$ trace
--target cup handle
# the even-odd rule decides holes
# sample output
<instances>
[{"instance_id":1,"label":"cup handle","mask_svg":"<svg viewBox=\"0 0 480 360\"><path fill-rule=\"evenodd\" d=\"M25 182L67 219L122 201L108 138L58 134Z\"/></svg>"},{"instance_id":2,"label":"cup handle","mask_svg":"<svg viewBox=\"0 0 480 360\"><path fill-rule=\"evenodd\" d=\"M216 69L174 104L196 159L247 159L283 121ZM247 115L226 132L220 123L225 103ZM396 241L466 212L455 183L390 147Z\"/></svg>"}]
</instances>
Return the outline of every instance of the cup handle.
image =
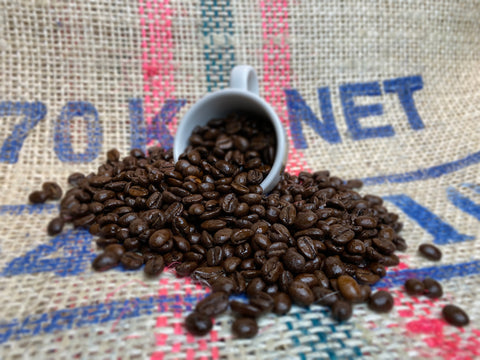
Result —
<instances>
[{"instance_id":1,"label":"cup handle","mask_svg":"<svg viewBox=\"0 0 480 360\"><path fill-rule=\"evenodd\" d=\"M257 95L259 94L259 90L258 79L255 71L252 66L244 65L237 65L232 69L230 79L230 87L247 91L255 93Z\"/></svg>"}]
</instances>

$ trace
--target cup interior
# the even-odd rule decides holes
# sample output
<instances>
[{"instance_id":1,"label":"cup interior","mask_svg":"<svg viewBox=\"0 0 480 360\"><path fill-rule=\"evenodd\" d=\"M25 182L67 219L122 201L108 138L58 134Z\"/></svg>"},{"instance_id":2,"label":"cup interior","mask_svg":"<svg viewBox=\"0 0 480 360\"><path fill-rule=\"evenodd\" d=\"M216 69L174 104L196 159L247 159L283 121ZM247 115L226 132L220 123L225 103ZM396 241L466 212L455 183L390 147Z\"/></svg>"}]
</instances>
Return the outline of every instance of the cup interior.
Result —
<instances>
[{"instance_id":1,"label":"cup interior","mask_svg":"<svg viewBox=\"0 0 480 360\"><path fill-rule=\"evenodd\" d=\"M225 117L236 112L250 113L269 120L274 127L276 139L276 157L269 174L261 185L265 191L272 189L275 184L273 184L275 180L284 169L287 157L288 143L284 129L278 117L270 105L257 95L247 91L235 89L224 89L207 95L192 106L180 121L174 141L174 160L177 161L179 156L183 153L188 146L189 138L196 126L204 126L213 118Z\"/></svg>"}]
</instances>

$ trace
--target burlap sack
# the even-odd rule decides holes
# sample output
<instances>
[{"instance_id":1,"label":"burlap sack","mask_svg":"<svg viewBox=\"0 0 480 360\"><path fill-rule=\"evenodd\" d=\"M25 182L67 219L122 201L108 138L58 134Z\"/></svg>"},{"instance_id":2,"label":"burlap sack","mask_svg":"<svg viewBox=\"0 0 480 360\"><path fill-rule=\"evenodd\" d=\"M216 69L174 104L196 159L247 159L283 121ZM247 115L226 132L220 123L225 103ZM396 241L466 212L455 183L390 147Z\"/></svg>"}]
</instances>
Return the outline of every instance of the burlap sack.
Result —
<instances>
[{"instance_id":1,"label":"burlap sack","mask_svg":"<svg viewBox=\"0 0 480 360\"><path fill-rule=\"evenodd\" d=\"M321 1L137 0L96 1L0 0L0 14L0 229L0 359L277 359L404 358L471 359L480 356L480 300L477 294L480 283L480 3L476 1ZM316 305L307 310L296 307L285 317L267 316L260 321L260 334L250 341L231 338L229 316L220 317L209 335L199 339L186 334L181 321L207 289L167 272L158 279L146 279L142 272L111 271L95 274L89 264L97 251L89 233L68 229L56 238L45 235L46 224L57 212L57 205L30 206L26 197L45 180L53 180L67 188L66 177L74 171L93 172L105 159L105 152L114 146L126 154L130 148L158 142L168 147L175 133L176 123L190 106L206 92L228 86L229 70L238 63L255 66L261 82L261 94L271 103L286 125L292 142L288 171L329 169L334 176L364 179L363 192L384 196L389 209L400 214L409 248L401 257L402 261L377 288L388 288L396 297L396 307L386 315L373 314L365 305L356 306L352 320L339 324L331 320L328 309ZM407 277L428 275L442 281L445 294L440 300L407 297L401 286ZM463 330L449 326L440 318L441 307L452 302L468 311L472 323ZM436 243L443 251L443 259L435 264L418 256L416 248L421 243Z\"/></svg>"}]
</instances>

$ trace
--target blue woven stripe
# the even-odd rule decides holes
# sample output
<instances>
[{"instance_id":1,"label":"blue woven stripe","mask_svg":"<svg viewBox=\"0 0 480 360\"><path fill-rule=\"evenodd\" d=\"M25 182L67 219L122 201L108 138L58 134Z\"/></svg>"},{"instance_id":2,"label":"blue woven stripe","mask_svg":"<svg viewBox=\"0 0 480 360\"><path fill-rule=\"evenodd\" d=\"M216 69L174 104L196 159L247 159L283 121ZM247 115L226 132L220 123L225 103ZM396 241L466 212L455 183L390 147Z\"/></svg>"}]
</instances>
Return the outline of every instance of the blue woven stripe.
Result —
<instances>
[{"instance_id":1,"label":"blue woven stripe","mask_svg":"<svg viewBox=\"0 0 480 360\"><path fill-rule=\"evenodd\" d=\"M233 44L231 40L234 34L233 25L232 7L229 0L201 0L201 9L203 20L203 34L205 42L204 45L204 56L206 65L206 74L207 88L209 92L215 90L228 86L228 81L230 72L235 63L235 56Z\"/></svg>"}]
</instances>

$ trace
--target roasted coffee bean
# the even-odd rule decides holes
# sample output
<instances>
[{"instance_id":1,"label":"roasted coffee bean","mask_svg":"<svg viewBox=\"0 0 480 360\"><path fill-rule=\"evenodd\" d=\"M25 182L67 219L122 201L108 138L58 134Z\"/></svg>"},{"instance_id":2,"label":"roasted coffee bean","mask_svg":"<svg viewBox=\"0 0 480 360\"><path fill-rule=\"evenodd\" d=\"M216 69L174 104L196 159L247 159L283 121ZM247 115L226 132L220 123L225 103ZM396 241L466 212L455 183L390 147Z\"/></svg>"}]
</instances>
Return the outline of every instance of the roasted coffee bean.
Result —
<instances>
[{"instance_id":1,"label":"roasted coffee bean","mask_svg":"<svg viewBox=\"0 0 480 360\"><path fill-rule=\"evenodd\" d=\"M82 217L75 219L73 222L74 227L87 227L91 225L94 221L95 219L95 215L93 214L89 214ZM115 225L116 227L112 234L112 237L115 236L116 230L119 227ZM102 235L105 236L107 235Z\"/></svg>"},{"instance_id":2,"label":"roasted coffee bean","mask_svg":"<svg viewBox=\"0 0 480 360\"><path fill-rule=\"evenodd\" d=\"M413 295L417 295L415 296L421 295L424 293L425 287L423 283L423 282L418 279L414 278L411 278L406 281L404 285L407 293L412 296Z\"/></svg>"},{"instance_id":3,"label":"roasted coffee bean","mask_svg":"<svg viewBox=\"0 0 480 360\"><path fill-rule=\"evenodd\" d=\"M236 271L237 267L239 267L242 261L240 258L236 257L230 257L226 259L225 260L222 265L226 272L229 273Z\"/></svg>"},{"instance_id":4,"label":"roasted coffee bean","mask_svg":"<svg viewBox=\"0 0 480 360\"><path fill-rule=\"evenodd\" d=\"M230 307L234 312L239 314L239 315L248 317L253 318L260 317L258 316L262 315L262 310L258 307L250 303L246 303L235 300L231 301L230 302Z\"/></svg>"},{"instance_id":5,"label":"roasted coffee bean","mask_svg":"<svg viewBox=\"0 0 480 360\"><path fill-rule=\"evenodd\" d=\"M120 258L113 252L104 252L100 254L93 260L92 265L92 267L97 271L105 271L110 269L118 265L120 261Z\"/></svg>"},{"instance_id":6,"label":"roasted coffee bean","mask_svg":"<svg viewBox=\"0 0 480 360\"><path fill-rule=\"evenodd\" d=\"M381 290L374 293L370 295L368 302L368 307L372 310L376 312L382 313L389 312L393 308L394 302L392 295L389 292Z\"/></svg>"},{"instance_id":7,"label":"roasted coffee bean","mask_svg":"<svg viewBox=\"0 0 480 360\"><path fill-rule=\"evenodd\" d=\"M419 247L419 251L422 256L430 260L434 261L438 261L442 258L442 253L440 249L435 246L431 244L421 244Z\"/></svg>"},{"instance_id":8,"label":"roasted coffee bean","mask_svg":"<svg viewBox=\"0 0 480 360\"><path fill-rule=\"evenodd\" d=\"M226 227L226 223L225 221L213 219L214 220L207 220L201 223L201 228L208 231L212 232L217 231Z\"/></svg>"},{"instance_id":9,"label":"roasted coffee bean","mask_svg":"<svg viewBox=\"0 0 480 360\"><path fill-rule=\"evenodd\" d=\"M279 216L279 220L285 225L289 226L293 224L295 222L296 218L296 210L294 206L292 205L288 205L281 210Z\"/></svg>"},{"instance_id":10,"label":"roasted coffee bean","mask_svg":"<svg viewBox=\"0 0 480 360\"><path fill-rule=\"evenodd\" d=\"M168 229L162 229L155 232L150 236L149 240L149 244L150 248L155 249L159 249L161 248L171 240L172 236L172 232Z\"/></svg>"},{"instance_id":11,"label":"roasted coffee bean","mask_svg":"<svg viewBox=\"0 0 480 360\"><path fill-rule=\"evenodd\" d=\"M380 252L383 254L388 255L392 254L396 249L395 245L392 241L379 238L378 239L377 237L372 239L373 244L378 250Z\"/></svg>"},{"instance_id":12,"label":"roasted coffee bean","mask_svg":"<svg viewBox=\"0 0 480 360\"><path fill-rule=\"evenodd\" d=\"M324 261L323 271L327 276L329 278L337 278L342 275L345 274L345 264L340 260L339 256L335 255L337 256L331 256L326 258L325 263Z\"/></svg>"},{"instance_id":13,"label":"roasted coffee bean","mask_svg":"<svg viewBox=\"0 0 480 360\"><path fill-rule=\"evenodd\" d=\"M454 305L449 304L451 305L446 305L442 310L442 315L445 320L450 324L458 327L462 327L468 325L470 321L468 315L460 308Z\"/></svg>"},{"instance_id":14,"label":"roasted coffee bean","mask_svg":"<svg viewBox=\"0 0 480 360\"><path fill-rule=\"evenodd\" d=\"M353 311L352 306L349 302L342 300L337 300L336 302L331 305L332 317L336 320L340 322L348 320L352 315Z\"/></svg>"},{"instance_id":15,"label":"roasted coffee bean","mask_svg":"<svg viewBox=\"0 0 480 360\"><path fill-rule=\"evenodd\" d=\"M377 225L377 219L373 217L367 216L360 216L355 219L355 224L361 226L366 229L372 229L376 227Z\"/></svg>"},{"instance_id":16,"label":"roasted coffee bean","mask_svg":"<svg viewBox=\"0 0 480 360\"><path fill-rule=\"evenodd\" d=\"M125 247L119 244L112 244L105 247L104 252L110 252L114 253L117 257L121 258L121 257L125 252Z\"/></svg>"},{"instance_id":17,"label":"roasted coffee bean","mask_svg":"<svg viewBox=\"0 0 480 360\"><path fill-rule=\"evenodd\" d=\"M287 251L282 257L285 267L293 273L301 273L304 271L305 267L305 258L295 250L291 248L287 250Z\"/></svg>"},{"instance_id":18,"label":"roasted coffee bean","mask_svg":"<svg viewBox=\"0 0 480 360\"><path fill-rule=\"evenodd\" d=\"M237 245L245 242L251 238L254 234L254 232L250 229L237 229L232 232L231 237L230 239L233 244Z\"/></svg>"},{"instance_id":19,"label":"roasted coffee bean","mask_svg":"<svg viewBox=\"0 0 480 360\"><path fill-rule=\"evenodd\" d=\"M317 271L314 271L314 275L315 275L318 281L319 285L323 287L328 288L329 284L329 280L328 278L323 271L319 270L315 270Z\"/></svg>"},{"instance_id":20,"label":"roasted coffee bean","mask_svg":"<svg viewBox=\"0 0 480 360\"><path fill-rule=\"evenodd\" d=\"M300 306L308 306L313 303L315 299L312 291L309 286L304 283L300 281L293 281L290 285L288 290L289 294L292 299L294 303Z\"/></svg>"},{"instance_id":21,"label":"roasted coffee bean","mask_svg":"<svg viewBox=\"0 0 480 360\"><path fill-rule=\"evenodd\" d=\"M81 173L75 172L77 173L72 173L67 179L68 183L73 186L77 186L79 185L81 181L85 179L85 175Z\"/></svg>"},{"instance_id":22,"label":"roasted coffee bean","mask_svg":"<svg viewBox=\"0 0 480 360\"><path fill-rule=\"evenodd\" d=\"M317 222L318 218L316 214L312 211L302 211L297 214L295 221L295 224L296 228L301 229L306 229L311 227Z\"/></svg>"},{"instance_id":23,"label":"roasted coffee bean","mask_svg":"<svg viewBox=\"0 0 480 360\"><path fill-rule=\"evenodd\" d=\"M310 259L310 260L315 258L317 254L316 248L315 244L311 238L307 236L302 236L297 239L297 246L299 251L305 258Z\"/></svg>"},{"instance_id":24,"label":"roasted coffee bean","mask_svg":"<svg viewBox=\"0 0 480 360\"><path fill-rule=\"evenodd\" d=\"M279 292L273 296L273 306L272 310L275 314L282 315L283 315L289 312L291 308L292 303L290 298L286 293L282 292Z\"/></svg>"},{"instance_id":25,"label":"roasted coffee bean","mask_svg":"<svg viewBox=\"0 0 480 360\"><path fill-rule=\"evenodd\" d=\"M362 298L361 289L357 282L351 276L347 275L341 275L337 280L338 287L340 292L344 298L348 301L355 302Z\"/></svg>"},{"instance_id":26,"label":"roasted coffee bean","mask_svg":"<svg viewBox=\"0 0 480 360\"><path fill-rule=\"evenodd\" d=\"M180 264L176 265L175 269L176 273L179 277L183 277L188 276L194 271L198 268L198 263L194 261L185 261Z\"/></svg>"},{"instance_id":27,"label":"roasted coffee bean","mask_svg":"<svg viewBox=\"0 0 480 360\"><path fill-rule=\"evenodd\" d=\"M43 203L47 200L49 195L44 191L33 191L29 196L29 201L34 204Z\"/></svg>"},{"instance_id":28,"label":"roasted coffee bean","mask_svg":"<svg viewBox=\"0 0 480 360\"><path fill-rule=\"evenodd\" d=\"M313 295L314 293L315 303L325 306L329 306L330 307L336 302L340 299L336 292L333 291L328 288L324 287L316 286L312 288Z\"/></svg>"},{"instance_id":29,"label":"roasted coffee bean","mask_svg":"<svg viewBox=\"0 0 480 360\"><path fill-rule=\"evenodd\" d=\"M116 149L111 149L106 153L107 159L110 162L115 162L119 161L120 157L120 152Z\"/></svg>"},{"instance_id":30,"label":"roasted coffee bean","mask_svg":"<svg viewBox=\"0 0 480 360\"><path fill-rule=\"evenodd\" d=\"M220 277L214 281L211 286L212 290L212 292L223 292L227 294L232 294L235 290L236 286L235 282L231 279L226 277Z\"/></svg>"},{"instance_id":31,"label":"roasted coffee bean","mask_svg":"<svg viewBox=\"0 0 480 360\"><path fill-rule=\"evenodd\" d=\"M216 247L210 248L207 252L206 257L208 266L213 266L220 265L222 261L223 257L223 251L221 247L219 246L214 246Z\"/></svg>"},{"instance_id":32,"label":"roasted coffee bean","mask_svg":"<svg viewBox=\"0 0 480 360\"><path fill-rule=\"evenodd\" d=\"M357 268L355 272L355 277L357 281L361 284L373 285L374 284L380 280L380 277L372 272L366 269Z\"/></svg>"},{"instance_id":33,"label":"roasted coffee bean","mask_svg":"<svg viewBox=\"0 0 480 360\"><path fill-rule=\"evenodd\" d=\"M287 250L288 250L288 246L286 243L282 242L276 242L274 243L269 245L266 250L266 255L268 258L277 257L279 258L286 254Z\"/></svg>"},{"instance_id":34,"label":"roasted coffee bean","mask_svg":"<svg viewBox=\"0 0 480 360\"><path fill-rule=\"evenodd\" d=\"M263 313L267 313L271 311L273 309L274 303L273 297L266 292L259 291L261 292L257 292L252 296L250 296L250 303L260 309Z\"/></svg>"},{"instance_id":35,"label":"roasted coffee bean","mask_svg":"<svg viewBox=\"0 0 480 360\"><path fill-rule=\"evenodd\" d=\"M48 234L51 236L56 235L62 232L64 224L64 222L62 218L58 217L56 217L49 222L47 229Z\"/></svg>"},{"instance_id":36,"label":"roasted coffee bean","mask_svg":"<svg viewBox=\"0 0 480 360\"><path fill-rule=\"evenodd\" d=\"M196 268L192 274L192 279L200 281L204 280L208 282L212 282L218 278L219 277L224 275L224 270L222 267L218 266L210 267L206 266L203 266Z\"/></svg>"},{"instance_id":37,"label":"roasted coffee bean","mask_svg":"<svg viewBox=\"0 0 480 360\"><path fill-rule=\"evenodd\" d=\"M246 242L236 246L235 251L235 255L242 259L246 259L251 256L252 252L252 251L251 247L249 243Z\"/></svg>"},{"instance_id":38,"label":"roasted coffee bean","mask_svg":"<svg viewBox=\"0 0 480 360\"><path fill-rule=\"evenodd\" d=\"M330 232L332 240L335 244L340 245L344 245L351 241L354 237L355 236L355 232L347 227L347 226L339 224L334 224L330 226Z\"/></svg>"},{"instance_id":39,"label":"roasted coffee bean","mask_svg":"<svg viewBox=\"0 0 480 360\"><path fill-rule=\"evenodd\" d=\"M201 336L205 335L211 331L213 324L210 316L205 315L197 312L193 312L187 316L185 321L185 325L188 331L192 334L196 336Z\"/></svg>"},{"instance_id":40,"label":"roasted coffee bean","mask_svg":"<svg viewBox=\"0 0 480 360\"><path fill-rule=\"evenodd\" d=\"M310 287L313 287L319 285L319 282L317 277L312 273L304 273L297 275L294 279L294 281L300 281L304 283Z\"/></svg>"},{"instance_id":41,"label":"roasted coffee bean","mask_svg":"<svg viewBox=\"0 0 480 360\"><path fill-rule=\"evenodd\" d=\"M279 278L283 272L284 270L282 262L280 262L278 258L274 257L269 259L263 264L261 271L262 275L262 276L265 281L269 283L276 283Z\"/></svg>"},{"instance_id":42,"label":"roasted coffee bean","mask_svg":"<svg viewBox=\"0 0 480 360\"><path fill-rule=\"evenodd\" d=\"M384 265L377 263L370 263L369 266L368 266L371 272L380 277L384 277L386 274L386 270Z\"/></svg>"},{"instance_id":43,"label":"roasted coffee bean","mask_svg":"<svg viewBox=\"0 0 480 360\"><path fill-rule=\"evenodd\" d=\"M229 305L228 298L228 294L225 292L215 292L208 295L196 305L195 310L197 312L206 315L210 317L214 317L226 311Z\"/></svg>"},{"instance_id":44,"label":"roasted coffee bean","mask_svg":"<svg viewBox=\"0 0 480 360\"><path fill-rule=\"evenodd\" d=\"M443 294L443 289L441 285L435 280L431 278L428 277L423 280L424 290L424 295L430 298L439 298L444 295Z\"/></svg>"},{"instance_id":45,"label":"roasted coffee bean","mask_svg":"<svg viewBox=\"0 0 480 360\"><path fill-rule=\"evenodd\" d=\"M265 288L265 290L264 290L268 295L273 296L278 292L279 288L277 284L268 284Z\"/></svg>"},{"instance_id":46,"label":"roasted coffee bean","mask_svg":"<svg viewBox=\"0 0 480 360\"><path fill-rule=\"evenodd\" d=\"M61 188L57 183L53 182L44 182L42 185L42 190L46 193L47 197L47 199L52 200L59 200L62 196L63 192Z\"/></svg>"},{"instance_id":47,"label":"roasted coffee bean","mask_svg":"<svg viewBox=\"0 0 480 360\"><path fill-rule=\"evenodd\" d=\"M239 338L252 338L256 335L258 331L258 327L257 323L254 319L250 318L246 318L240 317L235 320L232 325L232 331L235 336Z\"/></svg>"},{"instance_id":48,"label":"roasted coffee bean","mask_svg":"<svg viewBox=\"0 0 480 360\"><path fill-rule=\"evenodd\" d=\"M132 270L140 268L143 264L144 260L143 256L137 253L128 251L130 252L125 252L120 259L122 266L126 269Z\"/></svg>"},{"instance_id":49,"label":"roasted coffee bean","mask_svg":"<svg viewBox=\"0 0 480 360\"><path fill-rule=\"evenodd\" d=\"M349 253L353 254L357 254L362 255L365 253L365 248L364 244L361 240L355 239L354 239L348 243L346 247L346 249Z\"/></svg>"}]
</instances>

